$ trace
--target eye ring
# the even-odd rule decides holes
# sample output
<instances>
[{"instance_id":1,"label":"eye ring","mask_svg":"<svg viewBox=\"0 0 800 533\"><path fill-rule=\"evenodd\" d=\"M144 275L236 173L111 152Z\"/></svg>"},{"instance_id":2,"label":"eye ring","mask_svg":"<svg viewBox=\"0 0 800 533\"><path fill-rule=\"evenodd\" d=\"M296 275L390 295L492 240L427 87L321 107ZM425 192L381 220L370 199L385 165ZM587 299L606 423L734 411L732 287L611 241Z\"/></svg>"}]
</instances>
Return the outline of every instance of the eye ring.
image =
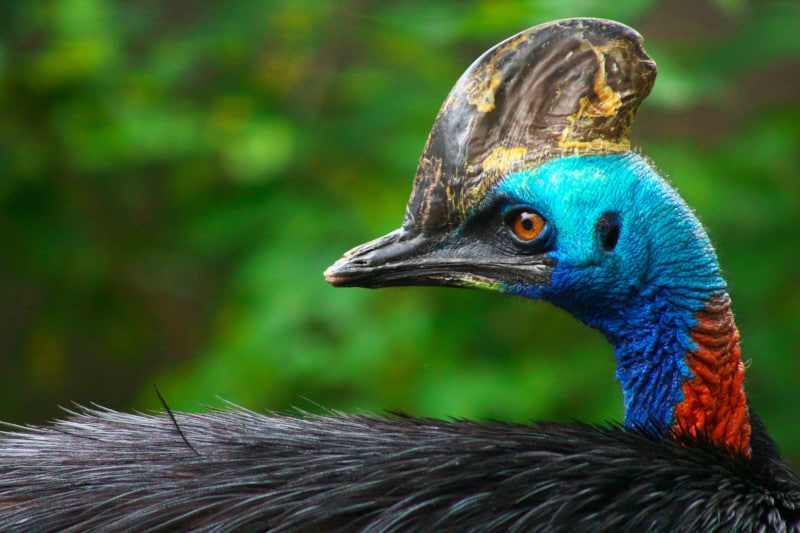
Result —
<instances>
[{"instance_id":1,"label":"eye ring","mask_svg":"<svg viewBox=\"0 0 800 533\"><path fill-rule=\"evenodd\" d=\"M547 224L546 220L537 212L528 208L523 208L511 211L506 217L505 221L515 238L524 243L529 243L535 241L542 236L545 231Z\"/></svg>"}]
</instances>

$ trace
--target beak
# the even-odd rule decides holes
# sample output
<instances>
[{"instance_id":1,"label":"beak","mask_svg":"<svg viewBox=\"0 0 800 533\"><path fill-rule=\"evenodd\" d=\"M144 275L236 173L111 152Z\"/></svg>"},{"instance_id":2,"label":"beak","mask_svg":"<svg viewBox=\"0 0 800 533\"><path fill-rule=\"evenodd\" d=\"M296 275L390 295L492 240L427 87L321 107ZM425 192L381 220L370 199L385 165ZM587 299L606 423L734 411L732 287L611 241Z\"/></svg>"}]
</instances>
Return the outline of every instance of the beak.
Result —
<instances>
[{"instance_id":1,"label":"beak","mask_svg":"<svg viewBox=\"0 0 800 533\"><path fill-rule=\"evenodd\" d=\"M479 243L443 243L435 239L403 229L399 229L382 237L359 246L345 253L343 257L325 271L325 278L332 286L376 288L394 286L442 286L499 290L515 285L543 285L549 282L555 260L545 255L507 256L498 257L498 253Z\"/></svg>"}]
</instances>

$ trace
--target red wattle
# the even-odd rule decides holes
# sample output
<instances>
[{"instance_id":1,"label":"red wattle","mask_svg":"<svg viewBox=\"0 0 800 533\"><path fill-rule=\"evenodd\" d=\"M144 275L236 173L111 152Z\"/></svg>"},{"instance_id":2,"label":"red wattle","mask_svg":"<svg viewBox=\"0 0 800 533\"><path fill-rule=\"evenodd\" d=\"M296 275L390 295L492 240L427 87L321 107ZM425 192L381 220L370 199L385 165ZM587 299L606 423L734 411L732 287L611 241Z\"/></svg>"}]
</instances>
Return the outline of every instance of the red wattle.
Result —
<instances>
[{"instance_id":1,"label":"red wattle","mask_svg":"<svg viewBox=\"0 0 800 533\"><path fill-rule=\"evenodd\" d=\"M749 450L751 430L747 405L743 385L745 369L741 359L739 336L730 307L730 298L726 294L711 299L705 308L696 314L698 323L689 333L698 350L687 352L686 363L693 376L683 383L684 400L677 405L675 411L675 428L680 433L688 433L692 435L705 434L714 442L749 456Z\"/></svg>"}]
</instances>

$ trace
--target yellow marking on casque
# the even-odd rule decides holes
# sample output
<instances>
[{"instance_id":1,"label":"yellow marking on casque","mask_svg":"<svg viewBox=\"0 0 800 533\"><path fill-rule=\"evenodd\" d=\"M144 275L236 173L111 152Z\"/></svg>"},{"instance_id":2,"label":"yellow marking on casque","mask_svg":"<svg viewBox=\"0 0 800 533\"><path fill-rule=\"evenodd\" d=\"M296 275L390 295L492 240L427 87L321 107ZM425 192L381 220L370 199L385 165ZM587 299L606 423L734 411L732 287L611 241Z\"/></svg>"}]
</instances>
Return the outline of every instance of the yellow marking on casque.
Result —
<instances>
[{"instance_id":1,"label":"yellow marking on casque","mask_svg":"<svg viewBox=\"0 0 800 533\"><path fill-rule=\"evenodd\" d=\"M422 219L429 218L432 207L433 194L440 186L449 191L449 186L442 178L442 159L434 157L432 158L423 157L420 161L417 176L412 190L416 192L420 187L416 182L417 179L428 179L430 180L427 186L420 191L423 197L420 203L420 215Z\"/></svg>"},{"instance_id":2,"label":"yellow marking on casque","mask_svg":"<svg viewBox=\"0 0 800 533\"><path fill-rule=\"evenodd\" d=\"M630 151L631 148L630 141L626 138L619 141L613 141L597 137L589 141L582 141L572 140L559 143L559 147L566 153L577 155L583 155L589 153L620 153Z\"/></svg>"},{"instance_id":3,"label":"yellow marking on casque","mask_svg":"<svg viewBox=\"0 0 800 533\"><path fill-rule=\"evenodd\" d=\"M464 205L460 206L462 212L472 205L475 199L483 197L487 189L494 185L498 177L505 176L515 171L519 170L526 154L528 153L528 148L524 146L507 147L499 146L493 149L481 162L480 172L483 177L474 187L467 197L462 200ZM474 165L470 165L467 169L467 173L474 174L477 170Z\"/></svg>"},{"instance_id":4,"label":"yellow marking on casque","mask_svg":"<svg viewBox=\"0 0 800 533\"><path fill-rule=\"evenodd\" d=\"M497 60L504 55L517 49L522 42L527 41L530 35L526 32L494 51L488 63L480 67L465 84L465 91L468 104L476 106L477 110L483 113L487 113L495 110L495 95L497 89L503 81L503 71L496 68Z\"/></svg>"},{"instance_id":5,"label":"yellow marking on casque","mask_svg":"<svg viewBox=\"0 0 800 533\"><path fill-rule=\"evenodd\" d=\"M575 132L583 129L575 127L578 122L587 118L613 117L617 113L623 102L620 94L607 84L606 61L606 52L612 54L625 44L613 41L603 46L593 45L587 41L580 46L584 50L591 50L595 53L598 65L593 82L593 90L597 100L585 96L580 99L578 109L569 117L568 122L558 139L558 147L563 151L576 154L596 152L624 152L630 150L629 131L630 120L626 121L628 125L620 134L618 138L608 139L599 136L588 140L578 139Z\"/></svg>"},{"instance_id":6,"label":"yellow marking on casque","mask_svg":"<svg viewBox=\"0 0 800 533\"><path fill-rule=\"evenodd\" d=\"M481 164L483 174L499 175L506 174L519 160L523 158L528 151L528 147L522 146L511 147L509 148L501 146L494 148L484 159Z\"/></svg>"},{"instance_id":7,"label":"yellow marking on casque","mask_svg":"<svg viewBox=\"0 0 800 533\"><path fill-rule=\"evenodd\" d=\"M495 71L490 74L478 76L470 80L467 89L467 102L471 105L475 105L479 112L486 113L495 109L495 102L494 98L496 89L498 88L502 80L502 72Z\"/></svg>"},{"instance_id":8,"label":"yellow marking on casque","mask_svg":"<svg viewBox=\"0 0 800 533\"><path fill-rule=\"evenodd\" d=\"M609 44L605 47L594 47L593 51L595 52L598 62L598 69L595 75L593 87L594 91L598 98L597 104L588 102L580 107L585 107L585 112L586 116L613 116L622 103L621 96L607 84L606 65L606 59L603 52L610 49Z\"/></svg>"}]
</instances>

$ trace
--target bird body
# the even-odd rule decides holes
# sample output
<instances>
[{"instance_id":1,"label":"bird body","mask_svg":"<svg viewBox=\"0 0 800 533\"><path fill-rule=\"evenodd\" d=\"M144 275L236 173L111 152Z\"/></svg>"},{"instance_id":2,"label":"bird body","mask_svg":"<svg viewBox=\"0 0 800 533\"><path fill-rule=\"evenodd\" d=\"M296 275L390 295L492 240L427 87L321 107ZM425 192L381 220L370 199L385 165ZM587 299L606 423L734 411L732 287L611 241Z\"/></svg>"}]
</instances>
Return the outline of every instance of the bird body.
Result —
<instances>
[{"instance_id":1,"label":"bird body","mask_svg":"<svg viewBox=\"0 0 800 533\"><path fill-rule=\"evenodd\" d=\"M440 110L422 155L401 229L349 251L324 273L334 286L436 285L486 289L549 301L602 332L613 346L625 405L624 425L474 423L469 421L345 415L266 416L235 408L203 414L138 415L88 409L48 426L26 428L0 435L0 531L163 529L241 530L490 531L522 530L565 531L800 531L800 480L782 460L762 424L748 409L739 337L717 257L699 220L648 160L629 148L630 121L655 80L655 64L643 50L641 36L621 24L595 19L571 19L538 26L502 42L482 56L462 76Z\"/></svg>"},{"instance_id":2,"label":"bird body","mask_svg":"<svg viewBox=\"0 0 800 533\"><path fill-rule=\"evenodd\" d=\"M125 531L199 530L208 531L691 531L797 531L800 526L800 481L774 451L774 445L757 420L752 441L753 457L729 453L704 438L675 440L614 425L602 427L579 424L536 423L531 425L412 418L345 415L268 416L236 408L201 414L175 413L176 424L167 416L138 415L99 410L76 413L63 422L0 438L0 528L4 531Z\"/></svg>"}]
</instances>

